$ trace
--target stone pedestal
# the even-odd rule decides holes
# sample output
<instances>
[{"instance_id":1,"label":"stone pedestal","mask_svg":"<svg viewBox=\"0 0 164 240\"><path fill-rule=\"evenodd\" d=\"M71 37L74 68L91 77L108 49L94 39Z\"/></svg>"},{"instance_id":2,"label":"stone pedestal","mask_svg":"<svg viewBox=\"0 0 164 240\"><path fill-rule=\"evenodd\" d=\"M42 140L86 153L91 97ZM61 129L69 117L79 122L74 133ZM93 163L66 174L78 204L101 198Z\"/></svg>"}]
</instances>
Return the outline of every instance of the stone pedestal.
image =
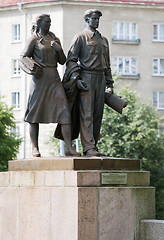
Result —
<instances>
[{"instance_id":1,"label":"stone pedestal","mask_svg":"<svg viewBox=\"0 0 164 240\"><path fill-rule=\"evenodd\" d=\"M38 170L36 171L45 170L96 170L94 169L101 170L140 170L140 162L139 160L135 160L123 158L101 157L93 157L89 158L85 157L55 157L45 158L41 157L43 158L32 158L26 159L21 160L9 161L9 171L29 171Z\"/></svg>"},{"instance_id":2,"label":"stone pedestal","mask_svg":"<svg viewBox=\"0 0 164 240\"><path fill-rule=\"evenodd\" d=\"M85 158L38 158L36 159L9 161L9 172L0 173L0 240L37 240L39 239L50 240L139 240L139 222L143 219L153 219L155 216L155 189L149 186L150 180L150 176L149 172L143 172L139 171L139 162L135 160L122 159L106 158L93 158L89 159ZM133 166L133 170L129 170L129 166Z\"/></svg>"},{"instance_id":3,"label":"stone pedestal","mask_svg":"<svg viewBox=\"0 0 164 240\"><path fill-rule=\"evenodd\" d=\"M164 220L158 220L152 219L150 220L142 220L141 223L140 239L143 240L163 240L164 238Z\"/></svg>"}]
</instances>

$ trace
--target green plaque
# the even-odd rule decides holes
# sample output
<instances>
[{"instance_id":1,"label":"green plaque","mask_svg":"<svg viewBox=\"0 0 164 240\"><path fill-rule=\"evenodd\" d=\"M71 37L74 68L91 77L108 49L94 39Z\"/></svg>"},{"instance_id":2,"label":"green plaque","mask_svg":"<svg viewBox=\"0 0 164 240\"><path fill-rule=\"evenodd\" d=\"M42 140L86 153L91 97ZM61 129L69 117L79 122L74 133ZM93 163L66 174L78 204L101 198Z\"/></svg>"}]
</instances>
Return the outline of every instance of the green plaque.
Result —
<instances>
[{"instance_id":1,"label":"green plaque","mask_svg":"<svg viewBox=\"0 0 164 240\"><path fill-rule=\"evenodd\" d=\"M101 173L101 184L104 185L126 185L127 183L127 173Z\"/></svg>"}]
</instances>

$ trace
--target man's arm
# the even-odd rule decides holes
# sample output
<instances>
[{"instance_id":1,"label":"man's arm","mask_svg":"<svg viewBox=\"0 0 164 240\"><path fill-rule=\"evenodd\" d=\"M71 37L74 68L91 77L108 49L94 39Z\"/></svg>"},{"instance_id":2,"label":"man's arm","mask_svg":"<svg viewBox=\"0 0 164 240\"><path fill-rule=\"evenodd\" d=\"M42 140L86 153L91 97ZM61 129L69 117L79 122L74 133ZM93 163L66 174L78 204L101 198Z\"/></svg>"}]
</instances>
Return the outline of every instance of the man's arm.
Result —
<instances>
[{"instance_id":1,"label":"man's arm","mask_svg":"<svg viewBox=\"0 0 164 240\"><path fill-rule=\"evenodd\" d=\"M78 64L79 59L81 50L83 45L83 42L81 37L79 34L75 36L72 42L71 48L70 49L68 53L66 64L66 72L65 72L67 79L69 79L74 82L76 82L76 84L77 88L81 90L86 91L88 90L88 88L86 84L83 80L80 79L80 68Z\"/></svg>"},{"instance_id":2,"label":"man's arm","mask_svg":"<svg viewBox=\"0 0 164 240\"><path fill-rule=\"evenodd\" d=\"M106 64L106 68L107 67L105 71L106 85L107 88L109 88L113 89L113 85L114 81L112 78L111 67L110 61L109 48L108 40L105 38L106 43L108 47L107 48L106 57L105 55L106 61L105 60Z\"/></svg>"},{"instance_id":3,"label":"man's arm","mask_svg":"<svg viewBox=\"0 0 164 240\"><path fill-rule=\"evenodd\" d=\"M80 79L79 72L80 69L78 63L79 58L81 49L82 47L82 40L80 36L81 35L76 35L73 40L72 43L70 50L69 50L66 62L66 71L68 78L74 78L75 80Z\"/></svg>"}]
</instances>

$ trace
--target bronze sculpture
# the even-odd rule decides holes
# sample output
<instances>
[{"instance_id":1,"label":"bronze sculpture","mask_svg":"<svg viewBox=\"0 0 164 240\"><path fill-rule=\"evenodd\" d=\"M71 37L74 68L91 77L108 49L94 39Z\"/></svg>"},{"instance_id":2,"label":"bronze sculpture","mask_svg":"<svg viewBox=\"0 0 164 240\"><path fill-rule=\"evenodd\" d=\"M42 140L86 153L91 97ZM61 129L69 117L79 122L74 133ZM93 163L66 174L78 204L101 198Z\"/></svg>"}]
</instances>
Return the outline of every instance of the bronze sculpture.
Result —
<instances>
[{"instance_id":1,"label":"bronze sculpture","mask_svg":"<svg viewBox=\"0 0 164 240\"><path fill-rule=\"evenodd\" d=\"M101 11L94 9L95 10L90 9L85 12L84 16L86 27L83 31L75 36L73 40L72 45L68 53L66 64L66 71L64 76L63 83L66 93L72 114L72 139L77 137L80 129L81 141L84 155L89 156L101 156L96 146L100 136L100 130L103 113L105 97L105 90L112 92L113 86L113 81L111 72L108 40L104 37L96 30L99 25L99 20L102 15ZM60 127L58 126L54 136L61 138Z\"/></svg>"},{"instance_id":2,"label":"bronze sculpture","mask_svg":"<svg viewBox=\"0 0 164 240\"><path fill-rule=\"evenodd\" d=\"M32 74L32 80L30 88L30 93L28 101L27 109L25 115L25 121L29 122L30 130L30 136L32 144L33 156L40 157L38 142L39 127L39 123L57 123L61 124L61 129L63 137L65 141L66 147L66 155L68 156L72 155L77 156L81 155L72 148L71 141L71 119L67 100L64 89L59 76L57 69L57 64L59 63L63 65L65 63L66 59L65 55L61 46L60 40L51 32L49 31L51 23L50 15L44 14L39 16L36 20L36 25L32 29L32 34L25 48L21 54L20 63L20 67L27 73Z\"/></svg>"}]
</instances>

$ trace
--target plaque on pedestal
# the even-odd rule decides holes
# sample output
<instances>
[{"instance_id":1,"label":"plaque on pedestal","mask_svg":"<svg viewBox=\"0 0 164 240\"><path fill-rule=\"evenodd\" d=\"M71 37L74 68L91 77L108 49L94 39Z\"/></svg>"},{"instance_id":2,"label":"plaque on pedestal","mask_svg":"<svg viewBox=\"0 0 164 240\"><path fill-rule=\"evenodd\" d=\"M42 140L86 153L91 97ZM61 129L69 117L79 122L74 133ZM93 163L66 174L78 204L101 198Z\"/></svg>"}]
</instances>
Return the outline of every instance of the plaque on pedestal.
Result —
<instances>
[{"instance_id":1,"label":"plaque on pedestal","mask_svg":"<svg viewBox=\"0 0 164 240\"><path fill-rule=\"evenodd\" d=\"M127 173L113 173L110 172L106 173L101 173L101 184L104 185L126 185L127 183Z\"/></svg>"}]
</instances>

